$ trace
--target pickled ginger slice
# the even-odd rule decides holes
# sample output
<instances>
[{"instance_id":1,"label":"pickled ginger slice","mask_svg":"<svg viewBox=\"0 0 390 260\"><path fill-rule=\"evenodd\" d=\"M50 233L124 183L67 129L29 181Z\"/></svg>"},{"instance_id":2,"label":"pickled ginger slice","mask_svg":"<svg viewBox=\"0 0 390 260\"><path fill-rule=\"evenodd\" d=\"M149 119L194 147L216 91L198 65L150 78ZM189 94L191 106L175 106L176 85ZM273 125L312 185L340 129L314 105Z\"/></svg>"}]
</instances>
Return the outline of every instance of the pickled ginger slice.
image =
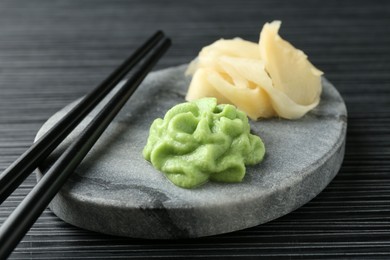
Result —
<instances>
[{"instance_id":1,"label":"pickled ginger slice","mask_svg":"<svg viewBox=\"0 0 390 260\"><path fill-rule=\"evenodd\" d=\"M186 100L194 100L199 99L205 97L213 97L217 98L218 102L221 103L232 103L227 99L216 89L214 87L208 80L207 77L207 69L203 68L198 68L200 69L197 69L193 76L186 96Z\"/></svg>"},{"instance_id":2,"label":"pickled ginger slice","mask_svg":"<svg viewBox=\"0 0 390 260\"><path fill-rule=\"evenodd\" d=\"M241 108L245 112L253 119L261 118L265 118L277 115L287 119L295 119L299 118L313 108L319 103L315 102L309 105L300 105L295 102L284 93L278 89L273 87L271 78L268 75L265 70L264 63L259 60L237 58L225 57L221 57L222 67L226 68L230 67L228 71L232 77L242 77L241 81L246 78L253 87L263 90L259 92L246 92L256 96L255 105L251 106L248 104ZM245 100L241 100L237 95L244 95L243 91L239 92L228 91L229 94L224 93L228 99L234 102L252 102L247 96ZM217 89L218 89L217 81L208 81ZM258 109L258 114L251 110ZM235 96L232 99L229 95ZM224 87L229 88L226 85Z\"/></svg>"},{"instance_id":3,"label":"pickled ginger slice","mask_svg":"<svg viewBox=\"0 0 390 260\"><path fill-rule=\"evenodd\" d=\"M322 72L315 68L308 60L305 54L280 37L278 33L281 24L278 20L274 22L265 24L260 34L260 39L258 44L237 38L230 40L221 39L202 49L197 57L189 66L187 73L194 75L186 97L189 101L204 97L216 97L219 103L227 103L232 104L246 112L251 119L265 118L277 116L288 119L298 119L318 105L321 93L321 78Z\"/></svg>"},{"instance_id":4,"label":"pickled ginger slice","mask_svg":"<svg viewBox=\"0 0 390 260\"><path fill-rule=\"evenodd\" d=\"M312 65L308 60L306 55L301 50L297 49L288 42L282 39L278 33L281 23L280 21L273 21L275 22L265 24L260 34L259 46L261 56L264 62L266 71L267 71L272 79L273 87L286 94L291 100L300 105L312 107L312 105L319 102L322 87L321 84L321 76L323 73Z\"/></svg>"},{"instance_id":5,"label":"pickled ginger slice","mask_svg":"<svg viewBox=\"0 0 390 260\"><path fill-rule=\"evenodd\" d=\"M223 93L224 97L228 99L230 104L234 104L238 108L247 114L252 120L256 120L260 117L270 117L276 114L275 113L270 103L267 93L263 89L259 88L239 88L229 82L220 75L220 74L213 71L209 71L207 75L207 80L219 93Z\"/></svg>"},{"instance_id":6,"label":"pickled ginger slice","mask_svg":"<svg viewBox=\"0 0 390 260\"><path fill-rule=\"evenodd\" d=\"M221 39L203 48L202 49L199 54L198 57L191 62L186 72L187 75L193 75L198 68L213 68L214 70L221 71L216 62L216 58L223 56L240 57L260 59L260 53L258 48L258 44L253 42L247 41L240 38L235 38L233 39Z\"/></svg>"}]
</instances>

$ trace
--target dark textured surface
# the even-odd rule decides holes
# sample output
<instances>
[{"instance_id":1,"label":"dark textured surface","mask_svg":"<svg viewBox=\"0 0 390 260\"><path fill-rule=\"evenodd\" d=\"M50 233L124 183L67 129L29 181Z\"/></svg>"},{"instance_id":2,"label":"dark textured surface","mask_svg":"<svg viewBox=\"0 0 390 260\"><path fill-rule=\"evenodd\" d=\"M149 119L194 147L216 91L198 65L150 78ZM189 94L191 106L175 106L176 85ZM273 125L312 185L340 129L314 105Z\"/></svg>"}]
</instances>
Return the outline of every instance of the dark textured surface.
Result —
<instances>
[{"instance_id":1,"label":"dark textured surface","mask_svg":"<svg viewBox=\"0 0 390 260\"><path fill-rule=\"evenodd\" d=\"M110 237L77 229L66 224L46 210L12 255L11 259L114 258L253 256L296 258L328 258L341 257L355 259L379 258L388 259L390 255L390 34L390 1L282 1L278 0L218 1L52 1L2 0L0 4L0 168L4 169L31 144L37 130L48 117L68 103L84 94L116 66L131 49L157 29L164 29L173 39L174 45L157 67L162 68L187 62L196 55L200 47L222 37L240 36L257 42L259 29L266 20L282 19L282 35L307 53L314 64L324 71L327 77L338 89L346 102L349 116L345 160L339 174L321 194L305 206L282 218L261 226L225 235L193 240L155 241ZM32 175L0 208L0 223L36 182Z\"/></svg>"}]
</instances>

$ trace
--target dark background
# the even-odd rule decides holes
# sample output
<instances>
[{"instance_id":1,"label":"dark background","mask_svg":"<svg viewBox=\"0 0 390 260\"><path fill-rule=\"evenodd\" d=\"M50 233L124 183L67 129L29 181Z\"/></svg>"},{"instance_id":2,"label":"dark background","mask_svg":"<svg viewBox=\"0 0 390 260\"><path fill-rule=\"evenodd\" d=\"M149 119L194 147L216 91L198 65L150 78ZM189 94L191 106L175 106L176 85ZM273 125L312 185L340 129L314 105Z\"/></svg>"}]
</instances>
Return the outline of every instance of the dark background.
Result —
<instances>
[{"instance_id":1,"label":"dark background","mask_svg":"<svg viewBox=\"0 0 390 260\"><path fill-rule=\"evenodd\" d=\"M390 258L390 23L390 1L341 1L337 0L293 1L270 0L222 1L163 1L159 0L117 1L58 1L0 0L0 170L4 169L30 146L37 131L47 118L67 104L83 95L98 83L136 47L157 29L162 29L172 38L174 45L159 63L157 69L186 63L196 56L201 47L221 38L240 37L257 42L261 27L265 22L278 19L283 21L281 33L284 38L307 53L311 60L339 90L347 105L349 117L345 160L339 173L327 188L308 204L284 217L263 225L234 233L198 239L174 241L154 241L106 236L73 227L56 218L49 210L45 211L11 256L12 259L136 258L163 257L207 257L255 256L318 259L340 257L355 259ZM34 184L36 179L32 175L0 208L0 224Z\"/></svg>"}]
</instances>

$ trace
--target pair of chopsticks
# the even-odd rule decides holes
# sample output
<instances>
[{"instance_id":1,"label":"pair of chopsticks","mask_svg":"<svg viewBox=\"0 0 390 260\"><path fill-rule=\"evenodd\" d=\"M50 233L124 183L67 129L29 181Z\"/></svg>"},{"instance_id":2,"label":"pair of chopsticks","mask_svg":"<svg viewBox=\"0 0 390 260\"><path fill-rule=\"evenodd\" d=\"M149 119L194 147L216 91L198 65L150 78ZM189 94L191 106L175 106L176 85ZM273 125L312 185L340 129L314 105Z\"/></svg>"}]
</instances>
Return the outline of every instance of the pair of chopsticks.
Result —
<instances>
[{"instance_id":1,"label":"pair of chopsticks","mask_svg":"<svg viewBox=\"0 0 390 260\"><path fill-rule=\"evenodd\" d=\"M0 259L6 259L44 210L69 177L123 106L172 43L166 36L159 30L128 58L98 86L88 94L68 113L62 119L37 141L0 175L0 204L4 202L7 198L27 177L69 134L123 78L133 68L146 56L147 58L140 64L132 75L127 81L100 111L78 137L65 151L45 174L37 184L5 221L0 228Z\"/></svg>"}]
</instances>

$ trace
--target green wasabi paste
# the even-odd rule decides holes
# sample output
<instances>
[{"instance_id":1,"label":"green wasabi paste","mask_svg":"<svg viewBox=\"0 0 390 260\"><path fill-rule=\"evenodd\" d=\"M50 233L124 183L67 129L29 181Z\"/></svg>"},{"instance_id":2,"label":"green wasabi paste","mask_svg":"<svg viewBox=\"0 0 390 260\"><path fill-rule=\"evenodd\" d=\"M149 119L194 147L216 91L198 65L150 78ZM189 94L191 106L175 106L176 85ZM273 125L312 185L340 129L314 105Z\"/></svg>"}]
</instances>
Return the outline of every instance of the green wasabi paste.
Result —
<instances>
[{"instance_id":1,"label":"green wasabi paste","mask_svg":"<svg viewBox=\"0 0 390 260\"><path fill-rule=\"evenodd\" d=\"M176 185L185 188L193 188L210 180L220 182L241 182L245 174L245 165L253 165L262 161L265 151L265 147L261 139L257 136L250 134L250 127L246 114L231 105L217 105L216 98L205 98L194 101L176 105L167 112L163 119L159 118L155 120L151 126L147 143L143 151L144 158L152 163L155 168L165 173L166 177Z\"/></svg>"}]
</instances>

